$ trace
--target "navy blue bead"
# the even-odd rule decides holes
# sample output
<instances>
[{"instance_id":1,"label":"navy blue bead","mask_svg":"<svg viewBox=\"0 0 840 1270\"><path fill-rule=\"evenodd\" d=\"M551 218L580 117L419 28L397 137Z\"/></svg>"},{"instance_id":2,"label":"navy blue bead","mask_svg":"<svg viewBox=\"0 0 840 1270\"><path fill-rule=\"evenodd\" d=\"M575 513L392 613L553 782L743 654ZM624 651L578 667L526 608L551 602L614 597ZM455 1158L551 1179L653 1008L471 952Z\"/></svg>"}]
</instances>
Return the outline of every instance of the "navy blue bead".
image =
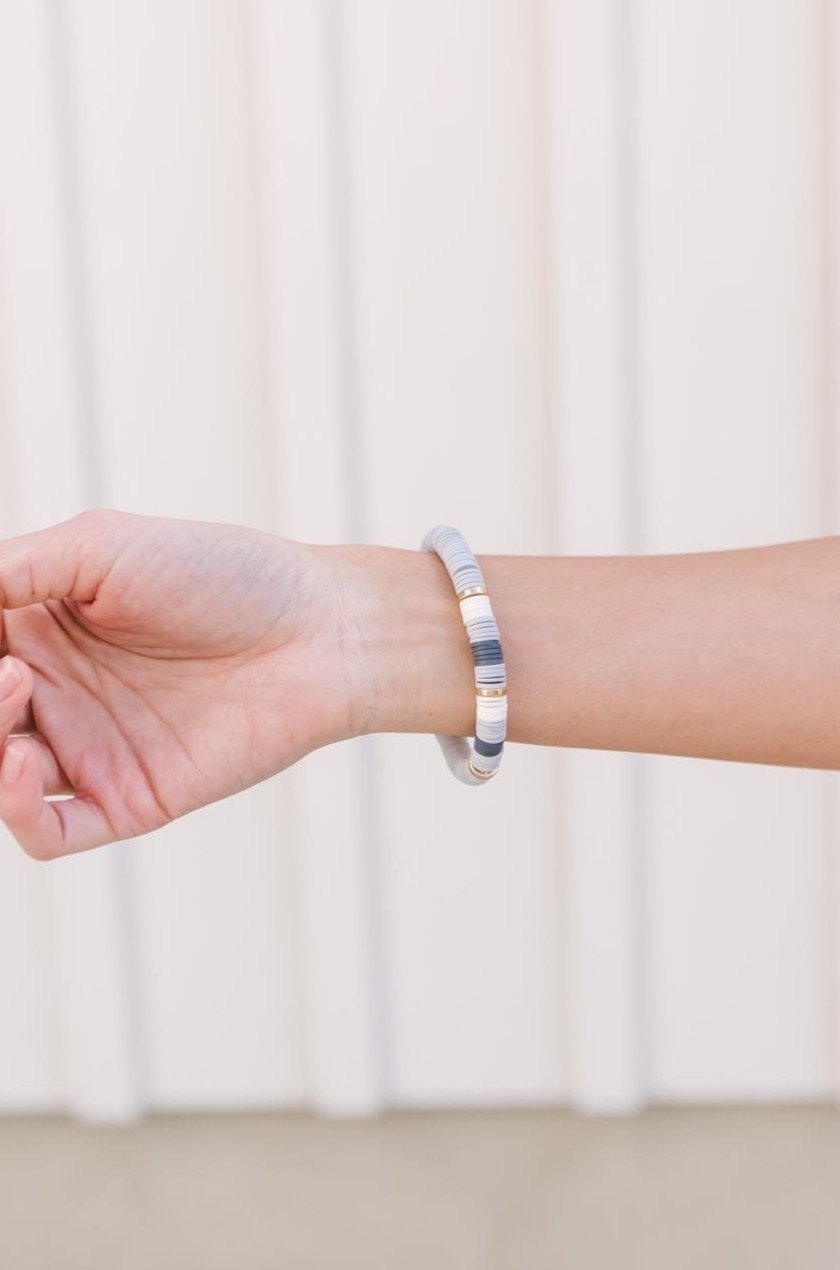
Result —
<instances>
[{"instance_id":1,"label":"navy blue bead","mask_svg":"<svg viewBox=\"0 0 840 1270\"><path fill-rule=\"evenodd\" d=\"M501 753L503 749L504 742L488 743L477 736L474 741L474 748L476 753L483 756L488 757L497 755Z\"/></svg>"},{"instance_id":2,"label":"navy blue bead","mask_svg":"<svg viewBox=\"0 0 840 1270\"><path fill-rule=\"evenodd\" d=\"M503 658L500 640L494 639L477 641L471 645L475 665L487 665L502 662Z\"/></svg>"}]
</instances>

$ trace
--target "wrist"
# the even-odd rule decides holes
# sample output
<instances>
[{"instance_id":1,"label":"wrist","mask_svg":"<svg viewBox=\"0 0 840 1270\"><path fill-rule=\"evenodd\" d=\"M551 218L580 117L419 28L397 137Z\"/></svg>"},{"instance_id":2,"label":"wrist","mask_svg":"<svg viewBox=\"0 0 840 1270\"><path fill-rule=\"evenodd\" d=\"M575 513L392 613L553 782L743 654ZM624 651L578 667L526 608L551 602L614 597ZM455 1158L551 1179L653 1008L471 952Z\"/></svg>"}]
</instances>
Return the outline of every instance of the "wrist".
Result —
<instances>
[{"instance_id":1,"label":"wrist","mask_svg":"<svg viewBox=\"0 0 840 1270\"><path fill-rule=\"evenodd\" d=\"M341 661L346 697L347 735L361 735L378 732L417 732L467 736L473 733L475 721L474 673L471 652L452 585L442 562L432 552L353 544L315 549L329 554L329 566L335 585L337 655Z\"/></svg>"}]
</instances>

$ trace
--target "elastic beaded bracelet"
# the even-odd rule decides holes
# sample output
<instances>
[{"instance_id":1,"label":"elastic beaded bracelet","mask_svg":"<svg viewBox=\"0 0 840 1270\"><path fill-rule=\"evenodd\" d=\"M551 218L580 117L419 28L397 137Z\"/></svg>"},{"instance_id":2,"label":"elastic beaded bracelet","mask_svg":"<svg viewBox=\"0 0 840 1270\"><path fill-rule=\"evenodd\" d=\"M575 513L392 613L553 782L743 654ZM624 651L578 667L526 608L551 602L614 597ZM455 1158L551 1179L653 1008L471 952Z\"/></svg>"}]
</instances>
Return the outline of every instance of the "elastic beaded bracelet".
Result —
<instances>
[{"instance_id":1,"label":"elastic beaded bracelet","mask_svg":"<svg viewBox=\"0 0 840 1270\"><path fill-rule=\"evenodd\" d=\"M436 525L427 532L421 544L422 549L434 552L440 557L450 576L459 604L461 615L472 650L475 671L476 711L475 737L470 744L464 737L436 736L450 770L461 781L469 785L483 785L495 774L501 764L507 725L507 684L501 641L482 573L476 559L459 530L449 525Z\"/></svg>"}]
</instances>

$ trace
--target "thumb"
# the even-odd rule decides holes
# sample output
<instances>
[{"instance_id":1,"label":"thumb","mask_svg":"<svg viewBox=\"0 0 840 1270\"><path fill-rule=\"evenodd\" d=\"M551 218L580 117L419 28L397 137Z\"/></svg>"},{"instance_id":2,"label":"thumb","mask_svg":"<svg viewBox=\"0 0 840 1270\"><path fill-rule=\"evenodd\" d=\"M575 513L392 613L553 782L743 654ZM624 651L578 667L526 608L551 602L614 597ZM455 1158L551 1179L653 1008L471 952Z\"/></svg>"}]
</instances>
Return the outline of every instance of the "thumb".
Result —
<instances>
[{"instance_id":1,"label":"thumb","mask_svg":"<svg viewBox=\"0 0 840 1270\"><path fill-rule=\"evenodd\" d=\"M0 541L0 609L14 609L52 599L70 599L80 602L91 601L131 535L134 522L139 525L145 518L108 509L98 509L80 513L51 527Z\"/></svg>"}]
</instances>

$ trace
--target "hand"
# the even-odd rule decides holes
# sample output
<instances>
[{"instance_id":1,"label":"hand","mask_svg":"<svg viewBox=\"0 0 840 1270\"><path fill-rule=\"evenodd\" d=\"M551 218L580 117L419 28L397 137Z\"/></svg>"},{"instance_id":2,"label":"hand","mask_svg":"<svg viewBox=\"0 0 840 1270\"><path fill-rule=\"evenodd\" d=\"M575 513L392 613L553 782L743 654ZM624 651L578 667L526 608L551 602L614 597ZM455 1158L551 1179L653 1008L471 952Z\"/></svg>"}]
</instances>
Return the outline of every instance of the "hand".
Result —
<instances>
[{"instance_id":1,"label":"hand","mask_svg":"<svg viewBox=\"0 0 840 1270\"><path fill-rule=\"evenodd\" d=\"M311 547L238 526L95 511L0 544L0 605L2 609L0 680L0 817L29 854L42 860L148 832L191 810L242 789L280 771L314 748L351 735L357 728L349 688L344 617L352 604L329 548ZM60 793L73 793L73 799L49 800Z\"/></svg>"}]
</instances>

